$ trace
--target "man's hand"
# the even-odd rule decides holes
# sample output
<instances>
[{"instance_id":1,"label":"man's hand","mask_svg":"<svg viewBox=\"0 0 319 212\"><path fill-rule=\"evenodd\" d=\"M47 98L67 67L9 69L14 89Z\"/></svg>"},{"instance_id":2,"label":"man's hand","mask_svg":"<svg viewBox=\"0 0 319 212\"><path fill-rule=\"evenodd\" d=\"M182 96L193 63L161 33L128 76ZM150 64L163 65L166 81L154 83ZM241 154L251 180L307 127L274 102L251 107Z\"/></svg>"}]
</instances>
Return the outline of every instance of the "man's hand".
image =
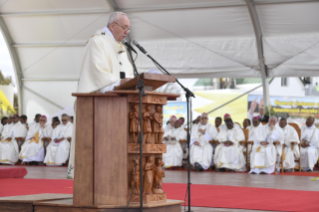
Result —
<instances>
[{"instance_id":1,"label":"man's hand","mask_svg":"<svg viewBox=\"0 0 319 212\"><path fill-rule=\"evenodd\" d=\"M66 139L70 142L72 138L70 137L69 137Z\"/></svg>"},{"instance_id":2,"label":"man's hand","mask_svg":"<svg viewBox=\"0 0 319 212\"><path fill-rule=\"evenodd\" d=\"M264 103L263 98L261 98L259 106L259 108L264 108Z\"/></svg>"},{"instance_id":3,"label":"man's hand","mask_svg":"<svg viewBox=\"0 0 319 212\"><path fill-rule=\"evenodd\" d=\"M281 143L278 141L273 142L274 145L277 145Z\"/></svg>"},{"instance_id":4,"label":"man's hand","mask_svg":"<svg viewBox=\"0 0 319 212\"><path fill-rule=\"evenodd\" d=\"M5 140L10 141L13 139L10 137L9 137Z\"/></svg>"},{"instance_id":5,"label":"man's hand","mask_svg":"<svg viewBox=\"0 0 319 212\"><path fill-rule=\"evenodd\" d=\"M223 143L227 146L232 146L233 144L233 142L229 141L227 141Z\"/></svg>"},{"instance_id":6,"label":"man's hand","mask_svg":"<svg viewBox=\"0 0 319 212\"><path fill-rule=\"evenodd\" d=\"M162 138L166 141L168 141L168 137L166 137Z\"/></svg>"},{"instance_id":7,"label":"man's hand","mask_svg":"<svg viewBox=\"0 0 319 212\"><path fill-rule=\"evenodd\" d=\"M197 141L195 141L194 144L199 146L201 144Z\"/></svg>"},{"instance_id":8,"label":"man's hand","mask_svg":"<svg viewBox=\"0 0 319 212\"><path fill-rule=\"evenodd\" d=\"M205 134L206 130L201 129L197 130L202 134Z\"/></svg>"},{"instance_id":9,"label":"man's hand","mask_svg":"<svg viewBox=\"0 0 319 212\"><path fill-rule=\"evenodd\" d=\"M176 138L174 137L172 137L171 140L176 140Z\"/></svg>"},{"instance_id":10,"label":"man's hand","mask_svg":"<svg viewBox=\"0 0 319 212\"><path fill-rule=\"evenodd\" d=\"M249 113L252 114L253 114L258 104L257 100L258 98L257 96L253 101L250 106Z\"/></svg>"},{"instance_id":11,"label":"man's hand","mask_svg":"<svg viewBox=\"0 0 319 212\"><path fill-rule=\"evenodd\" d=\"M260 144L264 146L268 145L269 143L265 141L262 141Z\"/></svg>"}]
</instances>

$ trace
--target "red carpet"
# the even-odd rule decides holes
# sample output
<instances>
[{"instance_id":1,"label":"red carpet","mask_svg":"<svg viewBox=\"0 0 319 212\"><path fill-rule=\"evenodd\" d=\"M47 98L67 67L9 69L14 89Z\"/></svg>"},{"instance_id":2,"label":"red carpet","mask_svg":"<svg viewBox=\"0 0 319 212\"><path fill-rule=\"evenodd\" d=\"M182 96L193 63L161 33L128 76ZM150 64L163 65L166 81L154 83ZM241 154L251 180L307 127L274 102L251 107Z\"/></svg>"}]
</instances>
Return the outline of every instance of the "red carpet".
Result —
<instances>
[{"instance_id":1,"label":"red carpet","mask_svg":"<svg viewBox=\"0 0 319 212\"><path fill-rule=\"evenodd\" d=\"M26 169L27 168L21 167L0 167L0 178L22 178L28 173Z\"/></svg>"},{"instance_id":2,"label":"red carpet","mask_svg":"<svg viewBox=\"0 0 319 212\"><path fill-rule=\"evenodd\" d=\"M231 208L282 211L319 211L319 206L318 202L319 196L319 192L309 191L284 190L261 188L242 187L230 186L204 185L198 185L192 184L192 206L208 207ZM73 180L60 180L38 179L14 179L0 179L0 196L12 196L33 194L46 193L58 193L73 194ZM184 200L186 189L186 184L169 184L167 183L163 185L169 199Z\"/></svg>"}]
</instances>

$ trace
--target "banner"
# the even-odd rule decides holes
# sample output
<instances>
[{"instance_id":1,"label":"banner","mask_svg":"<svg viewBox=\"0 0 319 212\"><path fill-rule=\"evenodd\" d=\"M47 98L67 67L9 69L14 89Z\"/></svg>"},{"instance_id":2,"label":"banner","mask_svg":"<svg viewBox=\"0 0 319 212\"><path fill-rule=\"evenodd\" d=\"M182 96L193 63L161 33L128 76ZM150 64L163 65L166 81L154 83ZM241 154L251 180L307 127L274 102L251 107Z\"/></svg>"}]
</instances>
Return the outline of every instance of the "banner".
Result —
<instances>
[{"instance_id":1,"label":"banner","mask_svg":"<svg viewBox=\"0 0 319 212\"><path fill-rule=\"evenodd\" d=\"M163 123L164 127L167 121L168 121L170 117L174 115L178 118L183 117L185 118L185 123L187 123L187 103L185 102L177 102L173 101L175 102L167 102L167 105L164 106L163 113Z\"/></svg>"}]
</instances>

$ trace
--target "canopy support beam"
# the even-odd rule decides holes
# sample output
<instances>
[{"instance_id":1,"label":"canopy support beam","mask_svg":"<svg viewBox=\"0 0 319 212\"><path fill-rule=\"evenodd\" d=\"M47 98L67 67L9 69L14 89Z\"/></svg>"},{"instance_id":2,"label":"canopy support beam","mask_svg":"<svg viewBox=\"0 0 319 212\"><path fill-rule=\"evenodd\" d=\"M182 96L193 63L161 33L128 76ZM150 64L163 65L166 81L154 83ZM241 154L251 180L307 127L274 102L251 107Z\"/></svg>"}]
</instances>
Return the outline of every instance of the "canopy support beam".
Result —
<instances>
[{"instance_id":1,"label":"canopy support beam","mask_svg":"<svg viewBox=\"0 0 319 212\"><path fill-rule=\"evenodd\" d=\"M14 70L14 72L16 80L17 91L18 99L18 113L21 114L23 113L23 100L22 102L23 96L22 87L22 83L21 78L22 80L23 75L20 62L18 56L18 54L16 50L13 46L13 40L5 23L2 17L0 17L0 29L3 35L5 40L11 57ZM13 105L12 105L13 107L15 106Z\"/></svg>"},{"instance_id":2,"label":"canopy support beam","mask_svg":"<svg viewBox=\"0 0 319 212\"><path fill-rule=\"evenodd\" d=\"M261 73L263 90L263 94L264 106L268 106L270 104L269 95L269 84L267 78L268 77L267 68L264 61L263 47L262 38L262 33L261 29L260 24L255 6L255 2L252 0L245 0L246 4L248 8L249 12L252 22L255 34L258 55L258 59L259 69Z\"/></svg>"}]
</instances>

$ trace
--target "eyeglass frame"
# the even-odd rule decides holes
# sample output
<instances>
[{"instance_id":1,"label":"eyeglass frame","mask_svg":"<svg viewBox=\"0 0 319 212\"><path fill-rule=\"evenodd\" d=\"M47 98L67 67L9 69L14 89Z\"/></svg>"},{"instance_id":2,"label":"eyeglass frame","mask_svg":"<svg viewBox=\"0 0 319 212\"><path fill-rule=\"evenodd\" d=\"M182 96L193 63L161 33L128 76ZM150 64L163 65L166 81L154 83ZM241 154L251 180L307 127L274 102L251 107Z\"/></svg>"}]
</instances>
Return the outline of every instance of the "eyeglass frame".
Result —
<instances>
[{"instance_id":1,"label":"eyeglass frame","mask_svg":"<svg viewBox=\"0 0 319 212\"><path fill-rule=\"evenodd\" d=\"M124 30L124 33L126 31L128 33L131 31L130 28L127 28L120 25L116 22L112 22L119 26Z\"/></svg>"}]
</instances>

